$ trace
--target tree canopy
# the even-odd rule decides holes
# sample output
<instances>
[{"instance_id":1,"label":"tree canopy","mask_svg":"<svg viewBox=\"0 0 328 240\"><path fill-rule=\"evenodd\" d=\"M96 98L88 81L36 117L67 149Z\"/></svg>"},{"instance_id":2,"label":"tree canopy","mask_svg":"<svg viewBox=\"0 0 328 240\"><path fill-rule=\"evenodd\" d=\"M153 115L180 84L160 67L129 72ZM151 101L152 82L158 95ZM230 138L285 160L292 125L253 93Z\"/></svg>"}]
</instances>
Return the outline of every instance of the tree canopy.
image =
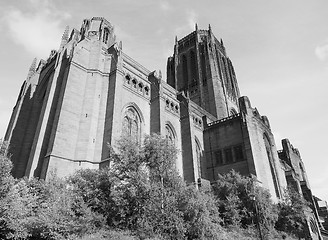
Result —
<instances>
[{"instance_id":1,"label":"tree canopy","mask_svg":"<svg viewBox=\"0 0 328 240\"><path fill-rule=\"evenodd\" d=\"M281 239L283 234L299 235L304 219L302 212L306 204L291 196L278 206L272 203L268 191L260 187L253 178L245 177L233 171L219 176L217 181L210 187L199 187L194 184L186 184L181 178L175 168L177 149L164 137L155 134L146 137L142 144L123 138L118 141L116 145L109 148L110 167L99 169L82 169L65 179L59 179L55 174L48 176L47 181L36 179L14 179L10 173L12 166L5 147L1 142L0 163L0 239L70 239L74 240L103 239L232 239L257 239L260 231L265 239Z\"/></svg>"}]
</instances>

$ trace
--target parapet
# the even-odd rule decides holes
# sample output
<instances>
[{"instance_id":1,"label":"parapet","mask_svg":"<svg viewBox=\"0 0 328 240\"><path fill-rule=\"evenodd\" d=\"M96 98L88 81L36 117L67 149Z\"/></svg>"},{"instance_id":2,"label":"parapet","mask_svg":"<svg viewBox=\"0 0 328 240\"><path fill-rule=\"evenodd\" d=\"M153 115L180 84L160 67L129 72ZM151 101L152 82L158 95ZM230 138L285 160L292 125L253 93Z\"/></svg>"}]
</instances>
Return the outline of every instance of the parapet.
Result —
<instances>
[{"instance_id":1,"label":"parapet","mask_svg":"<svg viewBox=\"0 0 328 240\"><path fill-rule=\"evenodd\" d=\"M282 139L281 141L282 143L283 151L287 153L289 155L290 152L293 152L295 154L301 159L301 157L300 153L298 149L293 147L294 146L290 143L289 139L285 138L287 139Z\"/></svg>"}]
</instances>

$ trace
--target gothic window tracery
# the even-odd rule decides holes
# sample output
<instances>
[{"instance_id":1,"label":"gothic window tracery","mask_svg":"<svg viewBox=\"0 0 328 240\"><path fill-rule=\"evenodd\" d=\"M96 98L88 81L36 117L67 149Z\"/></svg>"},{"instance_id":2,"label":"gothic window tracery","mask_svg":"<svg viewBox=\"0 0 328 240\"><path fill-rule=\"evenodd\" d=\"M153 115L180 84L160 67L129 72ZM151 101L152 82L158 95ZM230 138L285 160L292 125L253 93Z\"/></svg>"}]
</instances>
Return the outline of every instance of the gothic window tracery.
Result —
<instances>
[{"instance_id":1,"label":"gothic window tracery","mask_svg":"<svg viewBox=\"0 0 328 240\"><path fill-rule=\"evenodd\" d=\"M133 108L129 108L125 113L125 115L123 119L122 132L124 136L126 136L131 137L134 141L138 141L140 137L140 121L137 113Z\"/></svg>"},{"instance_id":2,"label":"gothic window tracery","mask_svg":"<svg viewBox=\"0 0 328 240\"><path fill-rule=\"evenodd\" d=\"M175 145L175 137L173 131L169 125L167 124L165 127L165 135L167 140L174 145Z\"/></svg>"}]
</instances>

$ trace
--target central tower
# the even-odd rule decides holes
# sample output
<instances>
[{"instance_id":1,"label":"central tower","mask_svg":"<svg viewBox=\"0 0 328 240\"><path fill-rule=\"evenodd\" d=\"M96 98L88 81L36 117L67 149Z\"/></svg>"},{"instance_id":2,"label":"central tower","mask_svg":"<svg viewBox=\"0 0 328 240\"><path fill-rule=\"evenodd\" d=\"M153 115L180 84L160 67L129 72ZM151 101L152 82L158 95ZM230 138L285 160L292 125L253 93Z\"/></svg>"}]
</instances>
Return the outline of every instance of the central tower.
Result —
<instances>
[{"instance_id":1,"label":"central tower","mask_svg":"<svg viewBox=\"0 0 328 240\"><path fill-rule=\"evenodd\" d=\"M184 92L191 100L215 116L220 119L236 114L238 111L238 99L240 95L235 72L231 60L227 57L224 45L222 39L219 41L213 34L210 25L208 30L199 30L196 23L195 31L178 41L176 37L173 57L168 57L167 68L167 78L168 84L175 88L176 90Z\"/></svg>"}]
</instances>

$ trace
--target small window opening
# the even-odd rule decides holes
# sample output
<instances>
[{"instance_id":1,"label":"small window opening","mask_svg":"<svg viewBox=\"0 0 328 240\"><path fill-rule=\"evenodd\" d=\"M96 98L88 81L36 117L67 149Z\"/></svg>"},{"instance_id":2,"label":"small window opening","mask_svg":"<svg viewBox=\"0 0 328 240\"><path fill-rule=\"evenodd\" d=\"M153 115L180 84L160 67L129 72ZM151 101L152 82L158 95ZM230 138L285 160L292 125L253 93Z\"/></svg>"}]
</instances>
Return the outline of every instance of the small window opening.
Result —
<instances>
[{"instance_id":1,"label":"small window opening","mask_svg":"<svg viewBox=\"0 0 328 240\"><path fill-rule=\"evenodd\" d=\"M109 35L109 31L106 27L104 30L103 41L106 45L108 43Z\"/></svg>"},{"instance_id":2,"label":"small window opening","mask_svg":"<svg viewBox=\"0 0 328 240\"><path fill-rule=\"evenodd\" d=\"M149 88L147 87L145 87L145 94L148 95L149 95Z\"/></svg>"},{"instance_id":3,"label":"small window opening","mask_svg":"<svg viewBox=\"0 0 328 240\"><path fill-rule=\"evenodd\" d=\"M136 88L137 83L136 79L133 79L132 82L133 86Z\"/></svg>"},{"instance_id":4,"label":"small window opening","mask_svg":"<svg viewBox=\"0 0 328 240\"><path fill-rule=\"evenodd\" d=\"M143 88L143 87L142 83L139 83L138 86L140 92L142 92Z\"/></svg>"},{"instance_id":5,"label":"small window opening","mask_svg":"<svg viewBox=\"0 0 328 240\"><path fill-rule=\"evenodd\" d=\"M129 75L126 75L125 79L126 79L127 84L130 84L130 81L131 79Z\"/></svg>"}]
</instances>

